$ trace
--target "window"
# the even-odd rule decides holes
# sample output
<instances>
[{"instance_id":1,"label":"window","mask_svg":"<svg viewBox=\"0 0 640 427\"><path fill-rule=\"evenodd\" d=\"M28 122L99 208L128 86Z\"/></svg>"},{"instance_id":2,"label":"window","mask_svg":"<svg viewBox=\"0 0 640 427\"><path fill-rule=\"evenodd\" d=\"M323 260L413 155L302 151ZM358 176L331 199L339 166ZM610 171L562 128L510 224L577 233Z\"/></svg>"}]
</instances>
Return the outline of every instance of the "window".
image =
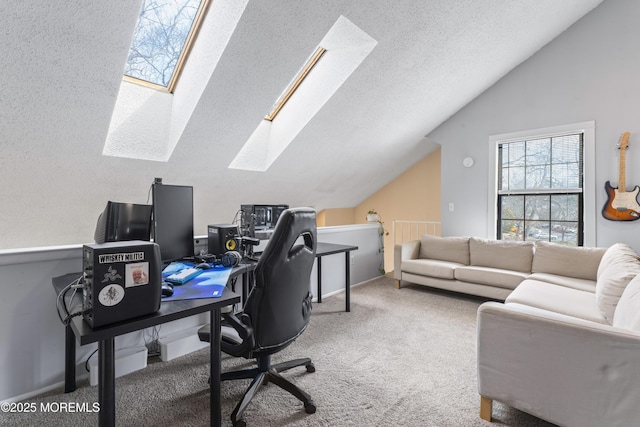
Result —
<instances>
[{"instance_id":1,"label":"window","mask_svg":"<svg viewBox=\"0 0 640 427\"><path fill-rule=\"evenodd\" d=\"M572 246L595 245L595 217L584 213L593 213L595 209L593 184L594 158L594 122L586 122L573 125L493 136L489 140L495 162L493 180L490 184L495 189L490 207L490 224L496 238L504 240L540 240Z\"/></svg>"},{"instance_id":2,"label":"window","mask_svg":"<svg viewBox=\"0 0 640 427\"><path fill-rule=\"evenodd\" d=\"M145 0L138 20L124 73L126 80L173 92L192 45L199 29L210 0Z\"/></svg>"},{"instance_id":3,"label":"window","mask_svg":"<svg viewBox=\"0 0 640 427\"><path fill-rule=\"evenodd\" d=\"M509 240L544 240L573 245L582 245L583 239L582 215L583 205L582 197L583 187L583 134L573 134L560 136L498 144L498 239Z\"/></svg>"}]
</instances>

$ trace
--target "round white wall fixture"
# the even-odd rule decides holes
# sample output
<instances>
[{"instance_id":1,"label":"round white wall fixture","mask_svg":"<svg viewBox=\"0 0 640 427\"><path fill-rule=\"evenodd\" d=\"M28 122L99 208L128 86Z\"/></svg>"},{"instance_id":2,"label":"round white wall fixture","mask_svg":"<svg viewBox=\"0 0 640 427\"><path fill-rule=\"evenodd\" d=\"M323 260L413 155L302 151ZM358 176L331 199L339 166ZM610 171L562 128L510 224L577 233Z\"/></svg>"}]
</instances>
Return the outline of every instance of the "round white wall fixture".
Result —
<instances>
[{"instance_id":1,"label":"round white wall fixture","mask_svg":"<svg viewBox=\"0 0 640 427\"><path fill-rule=\"evenodd\" d=\"M474 165L474 161L473 158L469 157L467 157L463 159L463 165L468 168L472 167Z\"/></svg>"}]
</instances>

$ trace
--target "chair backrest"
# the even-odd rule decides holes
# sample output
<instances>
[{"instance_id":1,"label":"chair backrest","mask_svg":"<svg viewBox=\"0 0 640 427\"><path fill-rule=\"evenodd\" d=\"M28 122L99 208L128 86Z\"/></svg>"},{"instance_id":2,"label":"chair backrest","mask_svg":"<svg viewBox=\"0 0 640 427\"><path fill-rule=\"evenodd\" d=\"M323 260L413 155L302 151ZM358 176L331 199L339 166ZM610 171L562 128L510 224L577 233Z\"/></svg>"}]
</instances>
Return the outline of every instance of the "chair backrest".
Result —
<instances>
[{"instance_id":1,"label":"chair backrest","mask_svg":"<svg viewBox=\"0 0 640 427\"><path fill-rule=\"evenodd\" d=\"M251 318L255 340L255 350L284 348L303 332L309 321L311 310L310 278L315 257L317 242L316 211L309 208L294 208L283 211L254 271L255 285L248 297L243 311Z\"/></svg>"}]
</instances>

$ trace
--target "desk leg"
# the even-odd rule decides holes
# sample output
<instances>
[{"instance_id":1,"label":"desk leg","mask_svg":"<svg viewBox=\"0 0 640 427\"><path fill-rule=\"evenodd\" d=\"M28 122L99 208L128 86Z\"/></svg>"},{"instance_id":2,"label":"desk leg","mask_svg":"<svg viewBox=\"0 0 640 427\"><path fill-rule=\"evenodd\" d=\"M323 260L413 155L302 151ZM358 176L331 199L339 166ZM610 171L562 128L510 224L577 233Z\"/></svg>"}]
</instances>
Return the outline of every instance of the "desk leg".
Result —
<instances>
[{"instance_id":1,"label":"desk leg","mask_svg":"<svg viewBox=\"0 0 640 427\"><path fill-rule=\"evenodd\" d=\"M322 276L321 272L322 268L322 257L317 257L317 293L318 291L317 303L322 303Z\"/></svg>"},{"instance_id":2,"label":"desk leg","mask_svg":"<svg viewBox=\"0 0 640 427\"><path fill-rule=\"evenodd\" d=\"M220 344L221 336L221 314L219 309L213 309L210 313L210 380L210 425L216 427L221 427L221 348Z\"/></svg>"},{"instance_id":3,"label":"desk leg","mask_svg":"<svg viewBox=\"0 0 640 427\"><path fill-rule=\"evenodd\" d=\"M108 426L115 426L115 371L114 348L114 336L113 337L100 341L98 345L99 379L99 384L98 389L100 409L99 416L99 426L103 427Z\"/></svg>"},{"instance_id":4,"label":"desk leg","mask_svg":"<svg viewBox=\"0 0 640 427\"><path fill-rule=\"evenodd\" d=\"M70 325L66 325L65 330L65 381L64 392L67 393L72 392L76 390L76 383L75 379L76 373L75 367L76 369L75 361L76 357L75 336Z\"/></svg>"},{"instance_id":5,"label":"desk leg","mask_svg":"<svg viewBox=\"0 0 640 427\"><path fill-rule=\"evenodd\" d=\"M345 311L350 313L350 253L348 250L345 254L345 296L346 304Z\"/></svg>"}]
</instances>

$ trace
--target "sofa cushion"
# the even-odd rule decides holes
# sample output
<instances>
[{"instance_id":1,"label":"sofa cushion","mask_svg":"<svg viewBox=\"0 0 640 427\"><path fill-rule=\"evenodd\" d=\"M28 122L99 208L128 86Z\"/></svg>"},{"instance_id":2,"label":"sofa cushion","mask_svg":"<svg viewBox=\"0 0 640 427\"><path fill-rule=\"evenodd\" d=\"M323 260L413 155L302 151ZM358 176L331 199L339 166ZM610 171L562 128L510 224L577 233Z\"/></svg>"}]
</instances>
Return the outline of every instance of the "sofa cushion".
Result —
<instances>
[{"instance_id":1,"label":"sofa cushion","mask_svg":"<svg viewBox=\"0 0 640 427\"><path fill-rule=\"evenodd\" d=\"M462 266L455 269L454 273L454 277L458 280L466 282L481 284L495 286L510 289L515 289L528 275L527 273L509 270L497 269L489 267L473 266Z\"/></svg>"},{"instance_id":2,"label":"sofa cushion","mask_svg":"<svg viewBox=\"0 0 640 427\"><path fill-rule=\"evenodd\" d=\"M428 235L424 234L421 239L419 258L424 259L432 259L459 263L469 265L469 237L443 237Z\"/></svg>"},{"instance_id":3,"label":"sofa cushion","mask_svg":"<svg viewBox=\"0 0 640 427\"><path fill-rule=\"evenodd\" d=\"M601 312L611 325L613 320L617 303L628 284L637 274L640 274L640 257L629 245L618 243L607 249L603 256L597 273L596 294L596 299Z\"/></svg>"},{"instance_id":4,"label":"sofa cushion","mask_svg":"<svg viewBox=\"0 0 640 427\"><path fill-rule=\"evenodd\" d=\"M496 268L531 273L533 254L533 242L513 241L491 240L473 237L469 239L470 257L470 265Z\"/></svg>"},{"instance_id":5,"label":"sofa cushion","mask_svg":"<svg viewBox=\"0 0 640 427\"><path fill-rule=\"evenodd\" d=\"M545 282L530 279L526 279L506 298L505 303L516 303L538 308L554 312L604 324L609 323L600 312L594 293L570 288Z\"/></svg>"},{"instance_id":6,"label":"sofa cushion","mask_svg":"<svg viewBox=\"0 0 640 427\"><path fill-rule=\"evenodd\" d=\"M629 283L623 292L616 307L613 320L613 326L640 332L640 274L633 278Z\"/></svg>"},{"instance_id":7,"label":"sofa cushion","mask_svg":"<svg viewBox=\"0 0 640 427\"><path fill-rule=\"evenodd\" d=\"M603 256L607 249L596 247L571 247L549 242L537 241L535 245L535 251L532 266L532 272L537 273L546 273L591 280L596 280L598 267Z\"/></svg>"},{"instance_id":8,"label":"sofa cushion","mask_svg":"<svg viewBox=\"0 0 640 427\"><path fill-rule=\"evenodd\" d=\"M423 276L427 276L446 279L454 279L454 271L456 267L462 266L462 264L445 261L428 259L419 259L415 260L403 260L401 266L402 271Z\"/></svg>"},{"instance_id":9,"label":"sofa cushion","mask_svg":"<svg viewBox=\"0 0 640 427\"><path fill-rule=\"evenodd\" d=\"M595 293L596 281L594 280L582 279L547 273L533 273L527 278L536 280L555 284L580 290Z\"/></svg>"}]
</instances>

